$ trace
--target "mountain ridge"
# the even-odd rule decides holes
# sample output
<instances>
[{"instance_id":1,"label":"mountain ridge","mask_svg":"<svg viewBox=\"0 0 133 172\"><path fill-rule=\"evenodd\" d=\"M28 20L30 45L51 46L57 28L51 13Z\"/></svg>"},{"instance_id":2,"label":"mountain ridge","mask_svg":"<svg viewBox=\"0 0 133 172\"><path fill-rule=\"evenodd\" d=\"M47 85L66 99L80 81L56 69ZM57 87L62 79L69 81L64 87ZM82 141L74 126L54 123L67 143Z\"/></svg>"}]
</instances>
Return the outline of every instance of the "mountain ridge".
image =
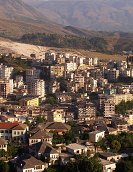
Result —
<instances>
[{"instance_id":1,"label":"mountain ridge","mask_svg":"<svg viewBox=\"0 0 133 172\"><path fill-rule=\"evenodd\" d=\"M133 23L131 22L133 18L133 1L129 0L98 0L75 0L71 1L65 0L51 0L47 1L41 0L37 1L33 0L23 0L37 9L42 12L44 16L48 17L51 21L55 21L60 24L65 25L69 25L77 27L79 27L91 30L102 31L116 31L133 32Z\"/></svg>"}]
</instances>

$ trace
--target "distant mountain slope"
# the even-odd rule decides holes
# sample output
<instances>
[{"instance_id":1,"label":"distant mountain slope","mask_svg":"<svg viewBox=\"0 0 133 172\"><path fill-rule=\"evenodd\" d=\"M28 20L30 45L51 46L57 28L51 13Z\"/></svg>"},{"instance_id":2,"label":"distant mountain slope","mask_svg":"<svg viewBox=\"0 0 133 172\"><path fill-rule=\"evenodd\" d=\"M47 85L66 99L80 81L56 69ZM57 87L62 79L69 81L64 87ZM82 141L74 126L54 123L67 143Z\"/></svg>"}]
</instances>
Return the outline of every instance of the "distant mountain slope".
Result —
<instances>
[{"instance_id":1,"label":"distant mountain slope","mask_svg":"<svg viewBox=\"0 0 133 172\"><path fill-rule=\"evenodd\" d=\"M26 4L21 0L0 0L0 17L4 19L24 21L26 21L30 19L33 20L43 20L43 15L32 7Z\"/></svg>"},{"instance_id":2,"label":"distant mountain slope","mask_svg":"<svg viewBox=\"0 0 133 172\"><path fill-rule=\"evenodd\" d=\"M41 32L48 33L56 33L61 34L68 33L70 32L66 30L61 26L55 23L50 21L39 12L32 7L28 5L21 0L0 0L0 36L11 37L17 37L27 33L39 33L37 32L43 33Z\"/></svg>"},{"instance_id":3,"label":"distant mountain slope","mask_svg":"<svg viewBox=\"0 0 133 172\"><path fill-rule=\"evenodd\" d=\"M133 32L133 1L131 0L70 0L49 0L47 1L43 0L22 0L24 1L35 7L46 16L51 20L64 25L70 25L93 30L114 31L120 31Z\"/></svg>"}]
</instances>

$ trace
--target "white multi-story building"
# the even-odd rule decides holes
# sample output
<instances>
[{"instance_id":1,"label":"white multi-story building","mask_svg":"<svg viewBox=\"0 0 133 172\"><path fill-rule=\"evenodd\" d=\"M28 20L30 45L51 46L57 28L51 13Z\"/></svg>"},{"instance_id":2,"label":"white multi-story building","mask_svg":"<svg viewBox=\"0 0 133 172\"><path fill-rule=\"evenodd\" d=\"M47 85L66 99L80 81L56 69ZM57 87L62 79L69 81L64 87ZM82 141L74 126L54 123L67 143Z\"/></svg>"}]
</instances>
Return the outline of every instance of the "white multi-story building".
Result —
<instances>
[{"instance_id":1,"label":"white multi-story building","mask_svg":"<svg viewBox=\"0 0 133 172\"><path fill-rule=\"evenodd\" d=\"M87 65L92 66L97 66L98 64L98 58L96 57L90 57L88 58L87 58L84 60Z\"/></svg>"},{"instance_id":2,"label":"white multi-story building","mask_svg":"<svg viewBox=\"0 0 133 172\"><path fill-rule=\"evenodd\" d=\"M44 97L45 95L45 81L43 80L38 79L31 81L28 85L28 90L29 94L35 96Z\"/></svg>"},{"instance_id":3,"label":"white multi-story building","mask_svg":"<svg viewBox=\"0 0 133 172\"><path fill-rule=\"evenodd\" d=\"M114 99L115 105L119 105L118 104L122 102L120 101L125 101L125 102L129 101L133 101L133 94L115 94L113 95Z\"/></svg>"},{"instance_id":4,"label":"white multi-story building","mask_svg":"<svg viewBox=\"0 0 133 172\"><path fill-rule=\"evenodd\" d=\"M133 68L128 68L130 69L126 69L122 71L121 70L121 75L123 75L125 77L133 77Z\"/></svg>"},{"instance_id":5,"label":"white multi-story building","mask_svg":"<svg viewBox=\"0 0 133 172\"><path fill-rule=\"evenodd\" d=\"M17 75L19 76L16 76L14 83L14 87L19 88L23 86L24 85L23 76Z\"/></svg>"},{"instance_id":6,"label":"white multi-story building","mask_svg":"<svg viewBox=\"0 0 133 172\"><path fill-rule=\"evenodd\" d=\"M13 67L9 67L2 64L0 64L0 78L3 79L8 79L6 80L10 79L11 75L13 71Z\"/></svg>"},{"instance_id":7,"label":"white multi-story building","mask_svg":"<svg viewBox=\"0 0 133 172\"><path fill-rule=\"evenodd\" d=\"M76 59L76 63L78 66L83 65L84 62L84 58L82 57L77 57Z\"/></svg>"},{"instance_id":8,"label":"white multi-story building","mask_svg":"<svg viewBox=\"0 0 133 172\"><path fill-rule=\"evenodd\" d=\"M72 62L68 63L66 63L66 72L71 72L76 70L77 68L77 64Z\"/></svg>"},{"instance_id":9,"label":"white multi-story building","mask_svg":"<svg viewBox=\"0 0 133 172\"><path fill-rule=\"evenodd\" d=\"M23 124L15 122L4 122L0 123L0 138L2 138L6 140L13 140L11 139L18 141L23 141L25 142L26 141L26 137L28 130L29 132L29 127L25 124Z\"/></svg>"},{"instance_id":10,"label":"white multi-story building","mask_svg":"<svg viewBox=\"0 0 133 172\"><path fill-rule=\"evenodd\" d=\"M105 134L105 131L92 131L94 132L90 132L89 135L90 136L89 139L91 142L97 142L103 138L104 138Z\"/></svg>"}]
</instances>

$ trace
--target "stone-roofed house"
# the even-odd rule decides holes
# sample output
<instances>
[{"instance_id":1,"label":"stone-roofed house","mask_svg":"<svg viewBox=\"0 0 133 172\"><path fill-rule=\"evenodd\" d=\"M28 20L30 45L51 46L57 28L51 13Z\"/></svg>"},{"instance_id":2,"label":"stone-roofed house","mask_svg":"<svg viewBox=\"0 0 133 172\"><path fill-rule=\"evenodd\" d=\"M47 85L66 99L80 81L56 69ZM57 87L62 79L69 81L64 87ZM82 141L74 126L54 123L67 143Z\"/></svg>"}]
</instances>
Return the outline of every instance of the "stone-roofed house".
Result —
<instances>
[{"instance_id":1,"label":"stone-roofed house","mask_svg":"<svg viewBox=\"0 0 133 172\"><path fill-rule=\"evenodd\" d=\"M0 138L4 138L6 140L10 140L12 137L12 128L18 125L18 123L16 122L10 123L12 122L1 122L0 125Z\"/></svg>"},{"instance_id":2,"label":"stone-roofed house","mask_svg":"<svg viewBox=\"0 0 133 172\"><path fill-rule=\"evenodd\" d=\"M116 163L114 162L108 161L104 159L100 159L101 161L101 163L103 167L103 172L113 172L116 168Z\"/></svg>"},{"instance_id":3,"label":"stone-roofed house","mask_svg":"<svg viewBox=\"0 0 133 172\"><path fill-rule=\"evenodd\" d=\"M45 129L48 133L49 132L61 134L68 132L71 128L72 127L64 123L58 122L53 122L52 123L48 123L45 125Z\"/></svg>"},{"instance_id":4,"label":"stone-roofed house","mask_svg":"<svg viewBox=\"0 0 133 172\"><path fill-rule=\"evenodd\" d=\"M64 109L60 107L56 107L56 108L50 111L52 112L48 114L47 121L50 122L58 122L65 123L65 110Z\"/></svg>"},{"instance_id":5,"label":"stone-roofed house","mask_svg":"<svg viewBox=\"0 0 133 172\"><path fill-rule=\"evenodd\" d=\"M40 142L46 142L50 144L52 144L53 134L49 133L44 130L39 130L33 134L29 139L29 145L30 145Z\"/></svg>"},{"instance_id":6,"label":"stone-roofed house","mask_svg":"<svg viewBox=\"0 0 133 172\"><path fill-rule=\"evenodd\" d=\"M2 122L4 123L0 123L0 138L4 138L6 140L12 140L25 142L27 137L27 133L29 129L29 127L25 124L14 122L13 123L9 122Z\"/></svg>"},{"instance_id":7,"label":"stone-roofed house","mask_svg":"<svg viewBox=\"0 0 133 172\"><path fill-rule=\"evenodd\" d=\"M20 123L18 125L12 128L12 139L16 141L26 142L27 138L27 133L29 130L29 129L28 125Z\"/></svg>"},{"instance_id":8,"label":"stone-roofed house","mask_svg":"<svg viewBox=\"0 0 133 172\"><path fill-rule=\"evenodd\" d=\"M87 147L86 146L75 143L71 143L73 144L69 144L66 148L66 151L71 154L75 155L86 154L87 152Z\"/></svg>"},{"instance_id":9,"label":"stone-roofed house","mask_svg":"<svg viewBox=\"0 0 133 172\"><path fill-rule=\"evenodd\" d=\"M122 158L122 155L110 152L101 152L100 155L101 158L107 160L107 161L111 161L116 162Z\"/></svg>"},{"instance_id":10,"label":"stone-roofed house","mask_svg":"<svg viewBox=\"0 0 133 172\"><path fill-rule=\"evenodd\" d=\"M48 159L50 164L54 164L58 161L59 157L59 153L56 149L52 147L52 145L46 142L41 142L34 144L29 147L29 152L33 154L38 158L45 157L43 158Z\"/></svg>"},{"instance_id":11,"label":"stone-roofed house","mask_svg":"<svg viewBox=\"0 0 133 172\"><path fill-rule=\"evenodd\" d=\"M113 127L116 128L119 133L123 132L127 132L128 130L128 124L126 120L122 117L123 118L119 117L115 117L111 120L113 121L111 122Z\"/></svg>"},{"instance_id":12,"label":"stone-roofed house","mask_svg":"<svg viewBox=\"0 0 133 172\"><path fill-rule=\"evenodd\" d=\"M105 137L105 131L100 131L96 130L98 131L93 131L89 133L89 141L92 142L97 142L103 138Z\"/></svg>"},{"instance_id":13,"label":"stone-roofed house","mask_svg":"<svg viewBox=\"0 0 133 172\"><path fill-rule=\"evenodd\" d=\"M4 150L7 151L7 143L8 145L7 141L1 138L0 139L0 150Z\"/></svg>"},{"instance_id":14,"label":"stone-roofed house","mask_svg":"<svg viewBox=\"0 0 133 172\"><path fill-rule=\"evenodd\" d=\"M17 161L13 163L15 163L16 171L19 172L43 172L46 167L47 169L47 167L44 162L41 161L30 155L24 155L20 157L16 160Z\"/></svg>"}]
</instances>

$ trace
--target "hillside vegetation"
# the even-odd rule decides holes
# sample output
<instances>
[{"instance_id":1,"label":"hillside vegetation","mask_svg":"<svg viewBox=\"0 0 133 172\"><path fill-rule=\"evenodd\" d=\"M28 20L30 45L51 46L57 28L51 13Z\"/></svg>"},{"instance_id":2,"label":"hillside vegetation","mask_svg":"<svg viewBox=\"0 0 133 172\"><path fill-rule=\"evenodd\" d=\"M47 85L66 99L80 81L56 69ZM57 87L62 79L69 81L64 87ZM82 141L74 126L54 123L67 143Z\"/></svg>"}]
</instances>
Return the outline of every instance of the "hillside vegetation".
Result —
<instances>
[{"instance_id":1,"label":"hillside vegetation","mask_svg":"<svg viewBox=\"0 0 133 172\"><path fill-rule=\"evenodd\" d=\"M43 34L39 33L37 34L29 34L22 36L21 41L27 43L31 43L37 45L52 47L63 48L72 48L89 50L92 49L97 51L104 52L107 50L107 43L103 38L97 37L90 38L84 37L80 37L65 35L66 36L54 34Z\"/></svg>"},{"instance_id":2,"label":"hillside vegetation","mask_svg":"<svg viewBox=\"0 0 133 172\"><path fill-rule=\"evenodd\" d=\"M93 50L98 52L109 53L122 53L122 51L133 51L133 34L119 33L105 33L105 36L103 32L102 34L98 36L97 37L95 33L90 36L91 35L82 36L66 35L54 34L36 33L34 34L26 34L22 36L19 40L21 42L26 43L43 46L61 48L70 48L88 50Z\"/></svg>"}]
</instances>

